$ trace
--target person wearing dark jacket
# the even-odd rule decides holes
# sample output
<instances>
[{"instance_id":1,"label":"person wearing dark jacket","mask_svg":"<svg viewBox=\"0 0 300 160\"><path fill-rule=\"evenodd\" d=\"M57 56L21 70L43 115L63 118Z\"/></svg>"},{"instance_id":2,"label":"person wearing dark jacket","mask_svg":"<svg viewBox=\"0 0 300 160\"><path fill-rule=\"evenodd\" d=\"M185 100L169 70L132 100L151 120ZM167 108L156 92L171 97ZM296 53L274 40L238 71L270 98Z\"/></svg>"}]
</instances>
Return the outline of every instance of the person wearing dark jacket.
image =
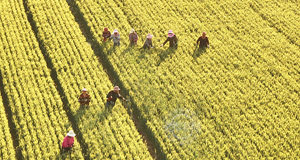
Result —
<instances>
[{"instance_id":1,"label":"person wearing dark jacket","mask_svg":"<svg viewBox=\"0 0 300 160\"><path fill-rule=\"evenodd\" d=\"M199 44L199 48L208 47L209 47L209 41L207 35L206 37L206 32L204 32L203 31L202 36L199 37L197 41L197 47L198 45ZM200 45L199 43L200 42Z\"/></svg>"},{"instance_id":2,"label":"person wearing dark jacket","mask_svg":"<svg viewBox=\"0 0 300 160\"><path fill-rule=\"evenodd\" d=\"M87 89L85 88L82 89L83 93L79 96L78 102L80 103L80 107L88 106L91 98L89 94L87 93Z\"/></svg>"},{"instance_id":3,"label":"person wearing dark jacket","mask_svg":"<svg viewBox=\"0 0 300 160\"><path fill-rule=\"evenodd\" d=\"M106 108L108 108L110 106L114 107L115 105L115 103L118 97L120 100L125 100L123 101L127 100L119 93L120 88L117 86L115 86L113 90L112 90L108 93L107 98Z\"/></svg>"},{"instance_id":4,"label":"person wearing dark jacket","mask_svg":"<svg viewBox=\"0 0 300 160\"><path fill-rule=\"evenodd\" d=\"M161 46L161 47L164 46L169 40L169 45L170 47L174 47L177 48L178 44L178 40L176 36L172 31L173 30L169 30L168 34L168 38L167 39Z\"/></svg>"},{"instance_id":5,"label":"person wearing dark jacket","mask_svg":"<svg viewBox=\"0 0 300 160\"><path fill-rule=\"evenodd\" d=\"M148 34L145 42L143 46L144 49L148 49L153 48L153 44L152 41L153 35L149 34Z\"/></svg>"},{"instance_id":6,"label":"person wearing dark jacket","mask_svg":"<svg viewBox=\"0 0 300 160\"><path fill-rule=\"evenodd\" d=\"M102 36L103 37L104 37L103 41L107 41L111 36L111 32L107 30L109 29L108 28L104 28L104 30Z\"/></svg>"}]
</instances>

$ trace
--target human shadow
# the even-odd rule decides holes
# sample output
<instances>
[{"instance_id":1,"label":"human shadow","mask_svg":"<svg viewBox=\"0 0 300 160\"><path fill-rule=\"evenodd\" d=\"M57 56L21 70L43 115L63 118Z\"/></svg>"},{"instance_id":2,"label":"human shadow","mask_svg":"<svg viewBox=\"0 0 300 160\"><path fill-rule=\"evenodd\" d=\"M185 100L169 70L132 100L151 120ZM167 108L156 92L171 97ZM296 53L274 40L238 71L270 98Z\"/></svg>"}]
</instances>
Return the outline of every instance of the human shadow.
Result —
<instances>
[{"instance_id":1,"label":"human shadow","mask_svg":"<svg viewBox=\"0 0 300 160\"><path fill-rule=\"evenodd\" d=\"M206 53L206 47L202 47L198 48L199 47L195 48L193 55L194 58L197 58L203 54Z\"/></svg>"},{"instance_id":2,"label":"human shadow","mask_svg":"<svg viewBox=\"0 0 300 160\"><path fill-rule=\"evenodd\" d=\"M73 151L67 152L64 153L62 149L60 149L60 151L58 155L56 156L55 160L59 160L72 159L72 154L71 156L72 152Z\"/></svg>"},{"instance_id":3,"label":"human shadow","mask_svg":"<svg viewBox=\"0 0 300 160\"><path fill-rule=\"evenodd\" d=\"M157 63L157 67L158 66L163 62L164 62L166 58L171 57L173 53L177 50L177 47L170 47L166 50L162 50L158 55L160 58Z\"/></svg>"},{"instance_id":4,"label":"human shadow","mask_svg":"<svg viewBox=\"0 0 300 160\"><path fill-rule=\"evenodd\" d=\"M111 48L107 50L107 54L110 55L114 53L115 53L115 52L117 49L118 48L121 46L114 46L114 45L110 47ZM134 46L128 45L127 44L127 48L123 51L122 51L121 55L123 55L128 52L132 49L134 49Z\"/></svg>"},{"instance_id":5,"label":"human shadow","mask_svg":"<svg viewBox=\"0 0 300 160\"><path fill-rule=\"evenodd\" d=\"M149 48L140 47L142 48L138 48L140 49L138 50L140 54L138 56L139 59L142 59L146 57L146 55L150 54L154 51L156 51L156 49L155 48L147 49Z\"/></svg>"},{"instance_id":6,"label":"human shadow","mask_svg":"<svg viewBox=\"0 0 300 160\"><path fill-rule=\"evenodd\" d=\"M90 107L92 106L83 106L85 107L80 107L76 112L75 116L74 117L77 122L81 120L79 119L83 118L81 117L86 114L86 112L89 108Z\"/></svg>"},{"instance_id":7,"label":"human shadow","mask_svg":"<svg viewBox=\"0 0 300 160\"><path fill-rule=\"evenodd\" d=\"M82 152L79 147L80 146L74 146L72 149L72 151L63 151L62 147L60 147L60 152L56 155L55 160L59 160L72 159L79 159L78 154L78 153L76 155L76 151L77 152Z\"/></svg>"}]
</instances>

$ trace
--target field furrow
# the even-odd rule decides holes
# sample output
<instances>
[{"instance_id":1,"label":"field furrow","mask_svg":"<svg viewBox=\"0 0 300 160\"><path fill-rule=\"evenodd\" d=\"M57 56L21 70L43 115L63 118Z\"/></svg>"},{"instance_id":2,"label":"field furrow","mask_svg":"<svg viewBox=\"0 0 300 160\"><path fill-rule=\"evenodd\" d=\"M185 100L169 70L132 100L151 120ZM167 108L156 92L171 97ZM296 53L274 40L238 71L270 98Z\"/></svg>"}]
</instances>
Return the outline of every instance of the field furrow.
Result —
<instances>
[{"instance_id":1,"label":"field furrow","mask_svg":"<svg viewBox=\"0 0 300 160\"><path fill-rule=\"evenodd\" d=\"M16 146L17 154L16 159L52 159L71 158L82 159L83 157L80 151L80 146L75 139L75 149L79 151L74 154L70 157L64 157L67 155L61 155L60 150L62 142L66 134L72 127L63 108L62 102L51 76L45 60L35 36L28 22L24 7L22 1L13 1L1 2L1 10L2 10L0 30L1 30L1 39L0 43L3 48L1 52L1 75L5 94L7 95L8 101L7 105L11 108L12 115L11 119L16 126L18 146Z\"/></svg>"},{"instance_id":2,"label":"field furrow","mask_svg":"<svg viewBox=\"0 0 300 160\"><path fill-rule=\"evenodd\" d=\"M2 159L16 159L17 156L15 151L14 144L14 139L12 139L12 136L10 131L9 120L7 119L8 117L6 113L6 110L2 100L3 99L2 94L1 92L0 95L0 136L1 140L0 145L1 149L0 150L0 155ZM0 88L1 88L2 91L2 85Z\"/></svg>"},{"instance_id":3,"label":"field furrow","mask_svg":"<svg viewBox=\"0 0 300 160\"><path fill-rule=\"evenodd\" d=\"M67 2L63 1L54 2L50 1L42 1L28 0L27 3L29 10L33 17L35 31L41 42L52 65L54 70L57 72L57 76L68 104L69 111L71 112L78 127L77 132L82 137L80 140L83 147L85 159L106 159L118 157L122 159L152 159L146 147L136 129L125 108L119 103L115 106L111 112L105 111L104 107L106 100L106 95L113 86L98 59L94 54L92 48L83 35L71 11ZM87 88L92 99L89 108L80 108L77 100L82 88ZM129 149L123 149L124 147Z\"/></svg>"},{"instance_id":4,"label":"field furrow","mask_svg":"<svg viewBox=\"0 0 300 160\"><path fill-rule=\"evenodd\" d=\"M212 1L206 2L174 1L150 1L137 3L133 1L117 1L113 3L109 1L84 1L76 0L97 42L101 44L109 60L120 79L133 98L143 117L148 120L147 124L167 159L178 158L184 159L190 157L203 159L210 158L224 158L241 159L249 156L254 158L271 157L291 158L297 156L289 151L294 149L300 141L295 141L286 135L297 135L297 117L294 113L297 109L299 95L297 82L299 78L297 61L299 56L299 50L286 39L278 39L280 34L261 19L246 2L232 1ZM153 33L156 47L164 41L169 28L180 38L178 50L157 48L150 51L136 49L141 46L147 33ZM102 42L101 34L104 27L108 27L111 31L115 28L119 29L122 39L120 48L114 48L106 42ZM198 50L193 47L202 31L207 31L212 47L205 50ZM137 47L127 47L130 27L134 28L140 36ZM184 122L189 124L190 116L193 122L190 128L183 127ZM112 8L106 8L103 4L107 4ZM181 129L174 129L174 125ZM182 130L188 132L183 135ZM281 146L285 146L284 150Z\"/></svg>"}]
</instances>

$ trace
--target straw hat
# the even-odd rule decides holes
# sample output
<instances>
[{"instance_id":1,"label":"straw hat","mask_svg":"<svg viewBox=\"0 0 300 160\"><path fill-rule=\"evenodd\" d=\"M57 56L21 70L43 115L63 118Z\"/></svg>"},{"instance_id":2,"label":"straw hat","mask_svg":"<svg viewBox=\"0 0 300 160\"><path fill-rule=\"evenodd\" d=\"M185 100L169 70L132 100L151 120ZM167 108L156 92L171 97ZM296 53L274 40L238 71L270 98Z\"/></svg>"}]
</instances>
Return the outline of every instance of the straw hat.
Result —
<instances>
[{"instance_id":1,"label":"straw hat","mask_svg":"<svg viewBox=\"0 0 300 160\"><path fill-rule=\"evenodd\" d=\"M147 38L149 39L153 38L153 34L152 36L149 32L149 34L147 34Z\"/></svg>"},{"instance_id":2,"label":"straw hat","mask_svg":"<svg viewBox=\"0 0 300 160\"><path fill-rule=\"evenodd\" d=\"M113 32L114 34L119 32L118 31L117 29L116 29L115 28Z\"/></svg>"},{"instance_id":3,"label":"straw hat","mask_svg":"<svg viewBox=\"0 0 300 160\"><path fill-rule=\"evenodd\" d=\"M67 134L67 136L73 137L77 136L76 135L73 130L70 130Z\"/></svg>"},{"instance_id":4,"label":"straw hat","mask_svg":"<svg viewBox=\"0 0 300 160\"><path fill-rule=\"evenodd\" d=\"M119 92L120 88L117 86L115 86L113 90L118 90Z\"/></svg>"},{"instance_id":5,"label":"straw hat","mask_svg":"<svg viewBox=\"0 0 300 160\"><path fill-rule=\"evenodd\" d=\"M87 89L85 88L83 88L82 91L87 91Z\"/></svg>"},{"instance_id":6,"label":"straw hat","mask_svg":"<svg viewBox=\"0 0 300 160\"><path fill-rule=\"evenodd\" d=\"M135 32L134 28L133 30L132 28L130 32L131 33Z\"/></svg>"}]
</instances>

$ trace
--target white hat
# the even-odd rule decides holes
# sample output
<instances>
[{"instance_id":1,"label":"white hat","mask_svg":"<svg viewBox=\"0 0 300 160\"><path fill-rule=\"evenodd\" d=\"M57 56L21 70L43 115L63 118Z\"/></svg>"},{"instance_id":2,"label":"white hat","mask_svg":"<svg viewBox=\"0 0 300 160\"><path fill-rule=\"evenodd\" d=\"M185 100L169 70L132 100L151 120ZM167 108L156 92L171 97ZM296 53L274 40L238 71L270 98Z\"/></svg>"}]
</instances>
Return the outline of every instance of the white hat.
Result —
<instances>
[{"instance_id":1,"label":"white hat","mask_svg":"<svg viewBox=\"0 0 300 160\"><path fill-rule=\"evenodd\" d=\"M87 91L87 89L85 88L83 88L82 91Z\"/></svg>"},{"instance_id":2,"label":"white hat","mask_svg":"<svg viewBox=\"0 0 300 160\"><path fill-rule=\"evenodd\" d=\"M135 32L134 28L133 30L132 28L130 32L131 33Z\"/></svg>"},{"instance_id":3,"label":"white hat","mask_svg":"<svg viewBox=\"0 0 300 160\"><path fill-rule=\"evenodd\" d=\"M67 136L73 137L77 136L76 135L73 130L70 130L68 134L67 132Z\"/></svg>"},{"instance_id":4,"label":"white hat","mask_svg":"<svg viewBox=\"0 0 300 160\"><path fill-rule=\"evenodd\" d=\"M168 34L173 33L172 30L169 30Z\"/></svg>"},{"instance_id":5,"label":"white hat","mask_svg":"<svg viewBox=\"0 0 300 160\"><path fill-rule=\"evenodd\" d=\"M119 92L120 88L117 86L115 86L113 90L118 90Z\"/></svg>"},{"instance_id":6,"label":"white hat","mask_svg":"<svg viewBox=\"0 0 300 160\"><path fill-rule=\"evenodd\" d=\"M114 29L113 33L118 33L118 30L116 29Z\"/></svg>"},{"instance_id":7,"label":"white hat","mask_svg":"<svg viewBox=\"0 0 300 160\"><path fill-rule=\"evenodd\" d=\"M154 36L149 33L147 36L148 39L154 38L152 37Z\"/></svg>"}]
</instances>

